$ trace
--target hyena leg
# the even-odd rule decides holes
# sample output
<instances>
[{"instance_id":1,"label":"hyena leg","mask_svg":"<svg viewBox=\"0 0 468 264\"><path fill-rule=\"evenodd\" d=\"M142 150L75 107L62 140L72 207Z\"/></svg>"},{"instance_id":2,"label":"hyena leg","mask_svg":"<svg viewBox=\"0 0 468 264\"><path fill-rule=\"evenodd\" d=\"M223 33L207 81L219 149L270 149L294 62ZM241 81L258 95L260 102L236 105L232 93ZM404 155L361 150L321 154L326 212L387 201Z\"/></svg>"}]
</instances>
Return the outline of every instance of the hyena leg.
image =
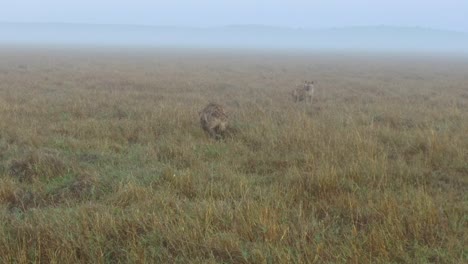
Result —
<instances>
[{"instance_id":1,"label":"hyena leg","mask_svg":"<svg viewBox=\"0 0 468 264\"><path fill-rule=\"evenodd\" d=\"M217 139L219 138L219 136L216 130L216 127L209 127L208 126L207 131L210 137Z\"/></svg>"},{"instance_id":2,"label":"hyena leg","mask_svg":"<svg viewBox=\"0 0 468 264\"><path fill-rule=\"evenodd\" d=\"M214 133L214 137L217 141L218 140L222 139L222 132L219 126L220 125L216 126L213 130L215 134Z\"/></svg>"}]
</instances>

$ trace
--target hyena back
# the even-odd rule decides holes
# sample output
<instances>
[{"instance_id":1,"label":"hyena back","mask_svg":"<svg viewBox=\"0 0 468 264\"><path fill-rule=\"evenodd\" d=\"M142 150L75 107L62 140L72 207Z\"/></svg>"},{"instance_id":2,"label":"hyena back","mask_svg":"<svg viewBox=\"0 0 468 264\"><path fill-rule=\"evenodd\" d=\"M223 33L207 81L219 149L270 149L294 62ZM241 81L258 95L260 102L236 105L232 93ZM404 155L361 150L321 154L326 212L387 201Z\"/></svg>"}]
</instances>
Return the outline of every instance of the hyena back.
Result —
<instances>
[{"instance_id":1,"label":"hyena back","mask_svg":"<svg viewBox=\"0 0 468 264\"><path fill-rule=\"evenodd\" d=\"M212 137L219 140L226 129L228 121L228 117L225 110L223 106L215 103L209 103L204 109L199 112L201 126L203 130L207 133Z\"/></svg>"},{"instance_id":2,"label":"hyena back","mask_svg":"<svg viewBox=\"0 0 468 264\"><path fill-rule=\"evenodd\" d=\"M294 102L306 101L306 102L311 104L314 91L315 90L313 81L305 81L303 85L301 85L295 89L293 90L292 94Z\"/></svg>"}]
</instances>

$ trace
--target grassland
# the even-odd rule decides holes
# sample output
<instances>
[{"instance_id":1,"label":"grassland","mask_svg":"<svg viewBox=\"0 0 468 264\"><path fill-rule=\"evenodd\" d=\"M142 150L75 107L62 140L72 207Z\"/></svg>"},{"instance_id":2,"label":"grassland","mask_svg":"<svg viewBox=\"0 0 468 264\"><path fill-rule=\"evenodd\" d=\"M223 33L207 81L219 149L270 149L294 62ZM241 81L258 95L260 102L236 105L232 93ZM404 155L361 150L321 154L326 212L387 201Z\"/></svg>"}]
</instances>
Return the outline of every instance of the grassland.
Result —
<instances>
[{"instance_id":1,"label":"grassland","mask_svg":"<svg viewBox=\"0 0 468 264\"><path fill-rule=\"evenodd\" d=\"M468 59L455 57L345 54L275 54L271 52L152 50L113 49L105 50L2 48L0 54L0 263L7 263L422 263L462 263L468 261L467 241L468 227ZM230 114L231 129L223 141L210 140L200 128L197 112L211 101L224 104ZM312 104L293 104L288 92L303 79L316 80L316 95Z\"/></svg>"}]
</instances>

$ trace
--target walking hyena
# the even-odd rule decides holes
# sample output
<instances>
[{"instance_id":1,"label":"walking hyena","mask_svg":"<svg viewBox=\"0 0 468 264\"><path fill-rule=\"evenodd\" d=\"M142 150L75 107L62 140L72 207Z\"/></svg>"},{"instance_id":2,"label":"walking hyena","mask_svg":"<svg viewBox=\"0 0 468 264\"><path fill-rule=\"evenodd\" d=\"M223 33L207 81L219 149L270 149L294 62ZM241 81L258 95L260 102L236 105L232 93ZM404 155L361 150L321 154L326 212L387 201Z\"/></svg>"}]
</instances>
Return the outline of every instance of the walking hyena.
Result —
<instances>
[{"instance_id":1,"label":"walking hyena","mask_svg":"<svg viewBox=\"0 0 468 264\"><path fill-rule=\"evenodd\" d=\"M314 82L312 81L305 81L303 85L298 85L300 86L293 90L292 94L294 102L307 101L305 102L310 103L312 102L312 98L314 91Z\"/></svg>"},{"instance_id":2,"label":"walking hyena","mask_svg":"<svg viewBox=\"0 0 468 264\"><path fill-rule=\"evenodd\" d=\"M212 137L216 139L220 139L223 133L226 129L228 121L228 117L225 110L223 106L215 103L209 103L204 109L199 112L200 120L201 125L204 131L206 132Z\"/></svg>"}]
</instances>

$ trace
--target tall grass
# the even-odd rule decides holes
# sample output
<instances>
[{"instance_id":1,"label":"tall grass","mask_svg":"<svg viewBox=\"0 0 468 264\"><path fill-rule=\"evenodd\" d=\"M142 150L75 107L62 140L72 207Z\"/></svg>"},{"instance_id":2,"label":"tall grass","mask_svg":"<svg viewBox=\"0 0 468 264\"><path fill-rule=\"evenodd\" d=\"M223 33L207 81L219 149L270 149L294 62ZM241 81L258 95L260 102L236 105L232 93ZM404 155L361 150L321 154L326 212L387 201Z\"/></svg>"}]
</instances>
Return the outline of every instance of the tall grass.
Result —
<instances>
[{"instance_id":1,"label":"tall grass","mask_svg":"<svg viewBox=\"0 0 468 264\"><path fill-rule=\"evenodd\" d=\"M228 53L151 50L137 52L133 50L24 50L2 49L0 55L0 262L83 263L322 263L326 262L377 263L467 263L468 167L468 97L467 80L468 61L461 58L315 54ZM211 101L224 104L230 113L231 129L224 141L212 141L200 128L197 112ZM317 81L316 95L312 104L293 104L288 92L304 79Z\"/></svg>"}]
</instances>

